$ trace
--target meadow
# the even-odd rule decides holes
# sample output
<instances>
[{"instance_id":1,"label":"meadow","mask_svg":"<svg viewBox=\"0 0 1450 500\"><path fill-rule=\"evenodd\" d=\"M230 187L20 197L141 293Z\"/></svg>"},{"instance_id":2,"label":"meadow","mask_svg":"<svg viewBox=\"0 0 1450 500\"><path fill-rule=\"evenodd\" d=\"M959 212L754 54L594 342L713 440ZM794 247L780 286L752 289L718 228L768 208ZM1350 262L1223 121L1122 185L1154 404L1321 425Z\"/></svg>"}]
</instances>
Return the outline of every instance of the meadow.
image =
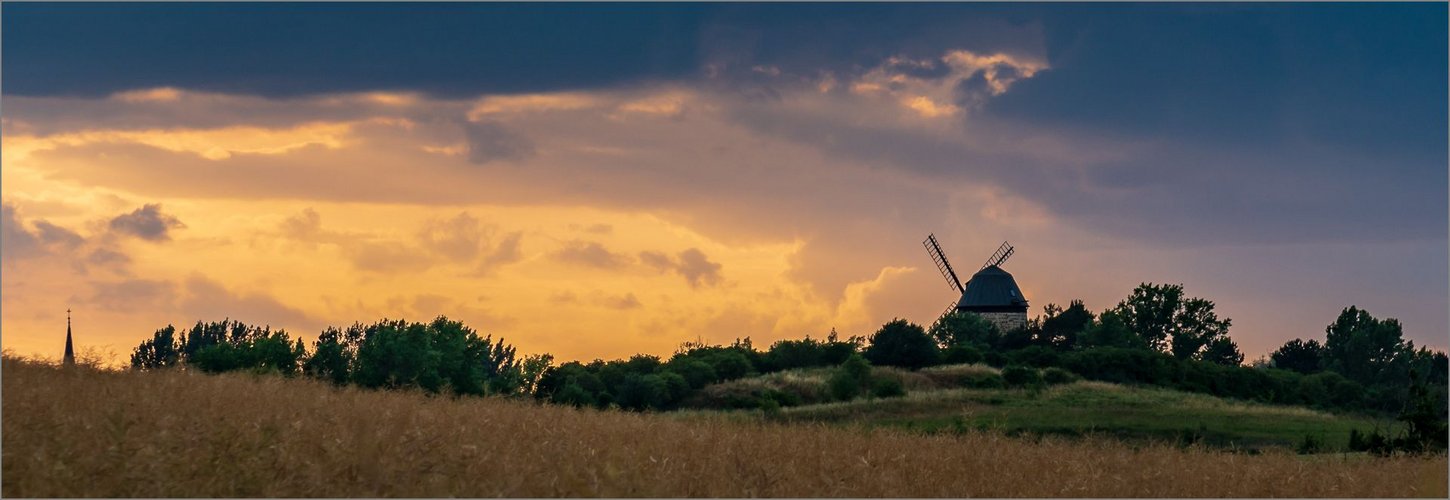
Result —
<instances>
[{"instance_id":1,"label":"meadow","mask_svg":"<svg viewBox=\"0 0 1450 500\"><path fill-rule=\"evenodd\" d=\"M969 430L992 430L1012 435L1101 436L1133 443L1156 442L1174 444L1198 443L1212 447L1253 453L1268 448L1326 452L1347 451L1350 430L1399 432L1403 424L1392 419L1352 413L1323 411L1304 407L1247 402L1150 386L1134 386L1082 380L1035 390L1015 388L971 388L962 382L971 376L998 374L1000 370L984 365L943 365L914 372L888 367L873 367L874 377L899 379L908 392L904 397L858 399L850 401L826 401L823 395L832 368L798 369L729 381L708 388L705 394L761 392L767 390L790 392L809 404L786 407L777 412L734 412L739 419L797 423L825 423L866 428L896 428L934 433L959 433ZM689 412L685 415L711 414L715 412ZM1315 446L1312 450L1305 447L1306 440Z\"/></svg>"},{"instance_id":2,"label":"meadow","mask_svg":"<svg viewBox=\"0 0 1450 500\"><path fill-rule=\"evenodd\" d=\"M689 418L656 414L577 409L513 399L435 396L416 391L380 391L334 386L322 381L240 373L205 375L190 370L104 371L83 367L63 368L8 356L3 361L3 476L0 493L8 497L175 497L571 496L1118 497L1445 497L1448 491L1445 455L1376 457L1334 454L1303 456L1275 449L1256 455L1227 452L1197 445L1131 444L1096 437L1019 439L994 430L932 433L892 428L860 428L810 423L755 422L698 413Z\"/></svg>"}]
</instances>

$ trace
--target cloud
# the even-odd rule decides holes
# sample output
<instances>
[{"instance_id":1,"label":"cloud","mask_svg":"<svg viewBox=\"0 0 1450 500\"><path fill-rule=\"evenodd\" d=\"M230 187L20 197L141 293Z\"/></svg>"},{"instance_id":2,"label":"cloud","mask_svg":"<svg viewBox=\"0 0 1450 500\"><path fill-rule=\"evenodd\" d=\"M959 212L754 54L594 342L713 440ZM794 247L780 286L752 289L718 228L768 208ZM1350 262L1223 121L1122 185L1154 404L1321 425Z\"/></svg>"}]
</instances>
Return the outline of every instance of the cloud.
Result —
<instances>
[{"instance_id":1,"label":"cloud","mask_svg":"<svg viewBox=\"0 0 1450 500\"><path fill-rule=\"evenodd\" d=\"M53 224L44 220L36 220L34 225L38 232L39 240L47 244L57 244L69 248L74 248L79 246L85 242L85 239L77 233L68 229Z\"/></svg>"},{"instance_id":2,"label":"cloud","mask_svg":"<svg viewBox=\"0 0 1450 500\"><path fill-rule=\"evenodd\" d=\"M514 161L527 159L535 154L535 146L531 140L496 121L486 121L482 122L468 122L463 125L468 149L468 161L477 164L484 164L496 161Z\"/></svg>"},{"instance_id":3,"label":"cloud","mask_svg":"<svg viewBox=\"0 0 1450 500\"><path fill-rule=\"evenodd\" d=\"M44 251L40 244L40 238L25 227L16 214L15 207L7 203L0 206L0 242L3 242L3 246L0 250L7 261L26 258L42 254Z\"/></svg>"},{"instance_id":4,"label":"cloud","mask_svg":"<svg viewBox=\"0 0 1450 500\"><path fill-rule=\"evenodd\" d=\"M419 237L424 246L455 262L470 262L478 257L486 237L486 232L477 219L466 212L462 212L450 219L432 222L420 231Z\"/></svg>"},{"instance_id":5,"label":"cloud","mask_svg":"<svg viewBox=\"0 0 1450 500\"><path fill-rule=\"evenodd\" d=\"M492 271L502 266L516 262L522 259L520 244L522 232L515 231L507 234L499 241L492 251L482 261L479 266L480 272Z\"/></svg>"},{"instance_id":6,"label":"cloud","mask_svg":"<svg viewBox=\"0 0 1450 500\"><path fill-rule=\"evenodd\" d=\"M117 216L109 221L109 228L118 233L137 237L149 241L157 242L170 240L170 230L187 227L180 220L173 216L161 212L161 206L157 204L147 204L130 213Z\"/></svg>"},{"instance_id":7,"label":"cloud","mask_svg":"<svg viewBox=\"0 0 1450 500\"><path fill-rule=\"evenodd\" d=\"M710 261L704 253L695 247L679 252L675 259L661 252L645 251L639 254L640 262L647 266L663 272L673 272L681 275L692 288L708 287L720 284L722 280L721 275L722 264Z\"/></svg>"},{"instance_id":8,"label":"cloud","mask_svg":"<svg viewBox=\"0 0 1450 500\"><path fill-rule=\"evenodd\" d=\"M268 295L261 293L239 293L228 290L220 283L198 274L187 277L184 283L186 293L179 303L179 311L190 319L212 321L228 318L256 325L270 325L276 328L285 328L298 332L311 333L322 328L325 323L311 317L300 309L288 306Z\"/></svg>"},{"instance_id":9,"label":"cloud","mask_svg":"<svg viewBox=\"0 0 1450 500\"><path fill-rule=\"evenodd\" d=\"M580 240L573 240L565 243L564 247L554 252L552 256L556 261L604 269L618 269L629 265L632 261L628 256L610 251L598 242L588 242Z\"/></svg>"},{"instance_id":10,"label":"cloud","mask_svg":"<svg viewBox=\"0 0 1450 500\"><path fill-rule=\"evenodd\" d=\"M87 304L111 311L125 311L143 309L170 311L174 306L173 302L177 287L174 283L168 281L136 278L113 281L94 282L91 286L91 294L84 300Z\"/></svg>"},{"instance_id":11,"label":"cloud","mask_svg":"<svg viewBox=\"0 0 1450 500\"><path fill-rule=\"evenodd\" d=\"M637 298L634 293L630 292L622 295L602 295L598 296L599 303L604 306L613 309L623 310L634 309L641 307L641 303Z\"/></svg>"}]
</instances>

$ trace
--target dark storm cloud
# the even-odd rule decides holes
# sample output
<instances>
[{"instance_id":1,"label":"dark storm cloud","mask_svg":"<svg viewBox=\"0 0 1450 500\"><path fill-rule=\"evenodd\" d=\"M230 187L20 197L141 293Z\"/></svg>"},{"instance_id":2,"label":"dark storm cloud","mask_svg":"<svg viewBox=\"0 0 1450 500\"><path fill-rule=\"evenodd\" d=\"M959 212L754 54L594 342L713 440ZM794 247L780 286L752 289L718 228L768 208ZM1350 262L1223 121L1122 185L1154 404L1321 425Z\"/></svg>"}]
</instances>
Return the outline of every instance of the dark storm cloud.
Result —
<instances>
[{"instance_id":1,"label":"dark storm cloud","mask_svg":"<svg viewBox=\"0 0 1450 500\"><path fill-rule=\"evenodd\" d=\"M468 122L463 125L468 147L468 158L470 162L480 164L496 161L521 160L533 156L535 152L535 146L531 140L497 122Z\"/></svg>"},{"instance_id":2,"label":"dark storm cloud","mask_svg":"<svg viewBox=\"0 0 1450 500\"><path fill-rule=\"evenodd\" d=\"M183 223L175 217L161 212L161 206L157 204L147 204L130 213L118 216L110 220L109 225L110 229L119 233L137 237L149 241L166 241L170 239L170 229L186 227Z\"/></svg>"},{"instance_id":3,"label":"dark storm cloud","mask_svg":"<svg viewBox=\"0 0 1450 500\"><path fill-rule=\"evenodd\" d=\"M693 32L704 6L628 4L345 4L267 3L245 4L6 4L3 19L5 93L17 95L101 95L120 90L161 86L277 96L360 90L412 89L445 96L455 96L607 86L639 79L679 76L693 71Z\"/></svg>"}]
</instances>

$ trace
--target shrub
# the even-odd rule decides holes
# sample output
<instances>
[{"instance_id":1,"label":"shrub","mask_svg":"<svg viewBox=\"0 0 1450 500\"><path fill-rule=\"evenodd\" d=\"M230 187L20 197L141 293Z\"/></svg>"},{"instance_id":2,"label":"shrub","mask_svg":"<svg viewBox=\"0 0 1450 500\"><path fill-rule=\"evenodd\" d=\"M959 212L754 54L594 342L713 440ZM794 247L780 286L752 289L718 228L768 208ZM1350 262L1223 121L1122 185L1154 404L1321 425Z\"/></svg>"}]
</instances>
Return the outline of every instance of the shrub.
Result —
<instances>
[{"instance_id":1,"label":"shrub","mask_svg":"<svg viewBox=\"0 0 1450 500\"><path fill-rule=\"evenodd\" d=\"M667 366L668 369L680 375L692 389L698 389L715 382L719 379L715 369L709 364L703 361L691 359L672 360Z\"/></svg>"},{"instance_id":2,"label":"shrub","mask_svg":"<svg viewBox=\"0 0 1450 500\"><path fill-rule=\"evenodd\" d=\"M901 382L895 378L887 377L883 377L874 381L872 387L872 395L879 398L892 397L901 396L905 394L905 390Z\"/></svg>"},{"instance_id":3,"label":"shrub","mask_svg":"<svg viewBox=\"0 0 1450 500\"><path fill-rule=\"evenodd\" d=\"M854 399L871 382L871 365L866 359L859 355L853 355L846 360L832 375L828 382L828 390L833 399L844 401Z\"/></svg>"},{"instance_id":4,"label":"shrub","mask_svg":"<svg viewBox=\"0 0 1450 500\"><path fill-rule=\"evenodd\" d=\"M1007 358L1011 364L1023 365L1042 368L1050 366L1055 366L1059 364L1059 356L1058 352L1050 348L1043 346L1031 346L1006 354Z\"/></svg>"},{"instance_id":5,"label":"shrub","mask_svg":"<svg viewBox=\"0 0 1450 500\"><path fill-rule=\"evenodd\" d=\"M982 389L1000 389L1006 387L1006 383L1003 377L1000 373L985 372L979 373L968 374L964 385L971 388Z\"/></svg>"},{"instance_id":6,"label":"shrub","mask_svg":"<svg viewBox=\"0 0 1450 500\"><path fill-rule=\"evenodd\" d=\"M957 344L948 348L944 353L944 362L950 364L971 364L981 362L983 358L983 354L981 350L970 344Z\"/></svg>"},{"instance_id":7,"label":"shrub","mask_svg":"<svg viewBox=\"0 0 1450 500\"><path fill-rule=\"evenodd\" d=\"M1007 367L1002 370L1001 376L1006 384L1010 387L1019 387L1040 385L1042 382L1042 378L1038 371L1034 368L1017 365L1013 365Z\"/></svg>"},{"instance_id":8,"label":"shrub","mask_svg":"<svg viewBox=\"0 0 1450 500\"><path fill-rule=\"evenodd\" d=\"M898 318L883 325L870 339L870 343L865 352L865 356L872 364L884 366L897 366L912 369L939 364L940 355L937 345L922 327Z\"/></svg>"},{"instance_id":9,"label":"shrub","mask_svg":"<svg viewBox=\"0 0 1450 500\"><path fill-rule=\"evenodd\" d=\"M1066 370L1055 367L1051 367L1044 370L1042 374L1043 382L1049 385L1055 385L1071 383L1077 380L1077 376Z\"/></svg>"}]
</instances>

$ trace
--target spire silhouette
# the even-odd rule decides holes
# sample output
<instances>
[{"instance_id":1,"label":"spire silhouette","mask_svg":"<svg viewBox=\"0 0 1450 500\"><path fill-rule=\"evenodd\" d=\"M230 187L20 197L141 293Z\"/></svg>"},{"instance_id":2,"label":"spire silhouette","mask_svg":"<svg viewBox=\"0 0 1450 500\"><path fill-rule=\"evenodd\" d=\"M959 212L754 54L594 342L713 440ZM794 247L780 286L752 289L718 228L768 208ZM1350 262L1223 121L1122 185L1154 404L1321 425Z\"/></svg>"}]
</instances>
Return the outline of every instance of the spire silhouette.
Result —
<instances>
[{"instance_id":1,"label":"spire silhouette","mask_svg":"<svg viewBox=\"0 0 1450 500\"><path fill-rule=\"evenodd\" d=\"M67 312L67 327L66 340L63 361L63 366L75 366L75 361L71 329L71 319L70 315L71 311L68 307Z\"/></svg>"}]
</instances>

